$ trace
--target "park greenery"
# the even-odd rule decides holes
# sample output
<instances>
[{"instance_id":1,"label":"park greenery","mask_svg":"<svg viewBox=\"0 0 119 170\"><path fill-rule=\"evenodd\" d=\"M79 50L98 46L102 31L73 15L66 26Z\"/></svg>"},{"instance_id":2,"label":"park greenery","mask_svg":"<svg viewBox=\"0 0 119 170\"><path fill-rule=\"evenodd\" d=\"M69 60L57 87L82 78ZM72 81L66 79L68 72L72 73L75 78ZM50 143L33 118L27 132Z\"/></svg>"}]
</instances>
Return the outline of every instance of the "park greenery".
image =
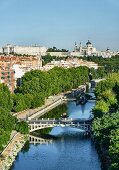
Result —
<instances>
[{"instance_id":1,"label":"park greenery","mask_svg":"<svg viewBox=\"0 0 119 170\"><path fill-rule=\"evenodd\" d=\"M105 70L107 73L112 72L118 72L119 70L119 55L115 55L117 56L113 56L110 58L104 58L100 56L101 57L95 56L89 56L81 57L83 60L92 61L96 63L100 66L103 66Z\"/></svg>"},{"instance_id":2,"label":"park greenery","mask_svg":"<svg viewBox=\"0 0 119 170\"><path fill-rule=\"evenodd\" d=\"M28 127L27 123L18 121L12 114L14 112L19 112L30 108L34 108L42 106L45 102L45 101L49 96L56 95L62 92L65 92L78 87L80 85L84 84L89 81L89 76L88 76L91 71L93 78L101 77L105 75L104 70L100 69L96 71L93 69L90 70L86 67L71 68L67 69L55 67L47 72L43 72L39 70L36 70L28 72L23 76L22 81L22 86L17 88L15 93L11 94L7 86L3 84L0 84L0 140L0 150L2 150L7 143L9 141L12 130L16 130L24 134L28 134Z\"/></svg>"},{"instance_id":3,"label":"park greenery","mask_svg":"<svg viewBox=\"0 0 119 170\"><path fill-rule=\"evenodd\" d=\"M74 89L83 84L84 84L89 81L89 76L88 76L91 71L93 78L100 78L104 76L105 74L104 70L101 68L100 68L96 71L93 69L90 70L86 67L81 67L65 69L63 68L55 67L47 72L43 72L39 70L35 70L28 72L23 76L22 81L22 86L17 88L17 94L16 92L13 96L13 106L12 111L17 112L30 108L34 108L42 106L47 98L50 96L56 95L60 93L68 91Z\"/></svg>"},{"instance_id":4,"label":"park greenery","mask_svg":"<svg viewBox=\"0 0 119 170\"><path fill-rule=\"evenodd\" d=\"M46 54L48 55L42 56L43 65L47 65L45 64L49 63L54 60L60 61L61 60L65 60L69 57L65 57L51 56L50 54Z\"/></svg>"},{"instance_id":5,"label":"park greenery","mask_svg":"<svg viewBox=\"0 0 119 170\"><path fill-rule=\"evenodd\" d=\"M5 146L9 140L11 135L12 130L16 130L24 134L28 133L28 126L26 122L19 122L16 118L12 116L11 112L13 105L13 101L12 96L7 86L3 84L0 84L0 151L2 151L2 150Z\"/></svg>"},{"instance_id":6,"label":"park greenery","mask_svg":"<svg viewBox=\"0 0 119 170\"><path fill-rule=\"evenodd\" d=\"M93 111L95 118L92 125L92 128L95 140L100 151L101 157L103 163L104 169L114 170L118 170L119 168L119 73L111 73L113 74L109 74L106 80L99 83L98 84L96 88L95 92L97 99L96 105Z\"/></svg>"},{"instance_id":7,"label":"park greenery","mask_svg":"<svg viewBox=\"0 0 119 170\"><path fill-rule=\"evenodd\" d=\"M50 48L46 51L49 52L68 52L68 50L64 49L59 49L55 47L51 48Z\"/></svg>"}]
</instances>

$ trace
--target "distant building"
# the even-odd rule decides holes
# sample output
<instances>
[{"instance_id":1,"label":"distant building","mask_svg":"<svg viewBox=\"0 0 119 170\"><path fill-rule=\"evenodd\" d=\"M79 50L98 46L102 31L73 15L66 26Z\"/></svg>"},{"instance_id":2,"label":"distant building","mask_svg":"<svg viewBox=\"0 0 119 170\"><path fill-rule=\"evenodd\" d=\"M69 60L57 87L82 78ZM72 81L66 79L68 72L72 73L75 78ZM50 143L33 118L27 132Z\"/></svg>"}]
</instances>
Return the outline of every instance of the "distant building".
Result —
<instances>
[{"instance_id":1,"label":"distant building","mask_svg":"<svg viewBox=\"0 0 119 170\"><path fill-rule=\"evenodd\" d=\"M7 55L11 54L15 54L28 55L35 55L33 56L39 55L43 56L46 55L47 48L46 47L42 47L37 45L31 46L19 46L7 44L6 46L2 47L2 53L9 54Z\"/></svg>"},{"instance_id":2,"label":"distant building","mask_svg":"<svg viewBox=\"0 0 119 170\"><path fill-rule=\"evenodd\" d=\"M75 42L75 48L73 52L70 54L74 56L75 55L82 56L86 56L95 55L97 53L96 49L88 39L88 43L87 41L86 46L82 46L82 43L80 43L79 47Z\"/></svg>"},{"instance_id":3,"label":"distant building","mask_svg":"<svg viewBox=\"0 0 119 170\"><path fill-rule=\"evenodd\" d=\"M56 61L54 60L39 69L43 70L41 71L47 71L54 68L55 67L62 67L68 69L66 68L70 68L74 67L77 68L75 67L85 66L89 68L99 69L98 68L98 64L97 64L93 62L84 61L84 60L77 58L68 58L65 62L64 60Z\"/></svg>"},{"instance_id":4,"label":"distant building","mask_svg":"<svg viewBox=\"0 0 119 170\"><path fill-rule=\"evenodd\" d=\"M40 56L19 56L21 57L17 56L0 56L0 66L2 67L6 67L10 65L11 67L15 64L17 64L22 65L20 66L29 70L30 68L30 70L33 69L33 70L35 69L39 69L42 65L42 59L38 57Z\"/></svg>"},{"instance_id":5,"label":"distant building","mask_svg":"<svg viewBox=\"0 0 119 170\"><path fill-rule=\"evenodd\" d=\"M118 52L109 51L111 50L109 49L108 47L106 51L99 51L97 52L97 56L100 56L98 57L102 56L104 58L111 58L112 56L119 55Z\"/></svg>"},{"instance_id":6,"label":"distant building","mask_svg":"<svg viewBox=\"0 0 119 170\"><path fill-rule=\"evenodd\" d=\"M109 50L109 49L108 47L106 51L97 51L96 49L88 39L88 43L87 41L86 46L82 46L81 42L78 46L75 42L75 47L73 52L70 53L72 57L73 56L79 57L88 56L100 56L98 57L102 56L104 58L111 58L113 56L118 55L118 52L113 52Z\"/></svg>"},{"instance_id":7,"label":"distant building","mask_svg":"<svg viewBox=\"0 0 119 170\"><path fill-rule=\"evenodd\" d=\"M42 66L42 62L41 58L38 57L40 56L0 56L0 83L5 83L9 88L11 92L13 92L16 86L17 79L21 79L23 75L27 72L31 70L35 70L40 68Z\"/></svg>"},{"instance_id":8,"label":"distant building","mask_svg":"<svg viewBox=\"0 0 119 170\"><path fill-rule=\"evenodd\" d=\"M0 83L2 83L6 84L11 92L14 92L15 86L15 76L14 78L15 74L14 69L13 69L10 67L0 67Z\"/></svg>"},{"instance_id":9,"label":"distant building","mask_svg":"<svg viewBox=\"0 0 119 170\"><path fill-rule=\"evenodd\" d=\"M49 54L51 56L62 57L66 57L70 55L70 53L68 52L47 52L47 54Z\"/></svg>"},{"instance_id":10,"label":"distant building","mask_svg":"<svg viewBox=\"0 0 119 170\"><path fill-rule=\"evenodd\" d=\"M1 46L0 49L0 53L3 53L3 50Z\"/></svg>"}]
</instances>

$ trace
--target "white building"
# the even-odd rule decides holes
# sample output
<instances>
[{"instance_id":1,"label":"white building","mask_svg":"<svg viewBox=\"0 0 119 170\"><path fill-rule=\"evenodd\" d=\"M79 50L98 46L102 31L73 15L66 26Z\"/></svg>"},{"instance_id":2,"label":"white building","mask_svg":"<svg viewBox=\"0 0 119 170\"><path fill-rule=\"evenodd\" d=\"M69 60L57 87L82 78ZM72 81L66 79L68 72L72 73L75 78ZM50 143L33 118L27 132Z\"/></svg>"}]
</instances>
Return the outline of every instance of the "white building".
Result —
<instances>
[{"instance_id":1,"label":"white building","mask_svg":"<svg viewBox=\"0 0 119 170\"><path fill-rule=\"evenodd\" d=\"M16 46L8 44L9 45L7 45L3 47L2 48L2 53L5 53L9 55L11 53L19 54L24 55L35 55L33 56L37 55L41 55L42 56L46 55L47 49L46 47L36 46L38 45L30 46Z\"/></svg>"},{"instance_id":2,"label":"white building","mask_svg":"<svg viewBox=\"0 0 119 170\"><path fill-rule=\"evenodd\" d=\"M0 47L0 53L3 53L2 47Z\"/></svg>"},{"instance_id":3,"label":"white building","mask_svg":"<svg viewBox=\"0 0 119 170\"><path fill-rule=\"evenodd\" d=\"M113 56L118 55L119 52L114 52L109 50L109 49L108 47L106 51L97 51L96 49L88 39L88 43L87 41L86 46L82 46L81 42L79 46L75 43L75 48L73 52L71 52L71 56L81 57L86 56L100 56L98 57L102 56L104 58L111 58Z\"/></svg>"},{"instance_id":4,"label":"white building","mask_svg":"<svg viewBox=\"0 0 119 170\"><path fill-rule=\"evenodd\" d=\"M78 67L83 66L85 66L89 68L99 69L98 68L98 64L97 64L93 62L85 61L81 59L77 58L68 58L65 62L65 60L56 61L54 60L50 62L52 63L49 63L39 69L43 70L41 71L47 71L54 68L55 67L62 67L67 69L68 68L76 67L74 68Z\"/></svg>"},{"instance_id":5,"label":"white building","mask_svg":"<svg viewBox=\"0 0 119 170\"><path fill-rule=\"evenodd\" d=\"M70 55L70 53L68 52L47 52L47 54L49 54L51 56L62 57L66 57Z\"/></svg>"},{"instance_id":6,"label":"white building","mask_svg":"<svg viewBox=\"0 0 119 170\"><path fill-rule=\"evenodd\" d=\"M25 73L25 72L21 67L19 64L15 64L14 63L13 68L15 71L15 80L19 79L17 78L22 78L22 77Z\"/></svg>"},{"instance_id":7,"label":"white building","mask_svg":"<svg viewBox=\"0 0 119 170\"><path fill-rule=\"evenodd\" d=\"M87 41L86 46L82 46L82 43L80 43L79 47L75 42L75 48L73 52L71 54L72 56L76 55L74 56L86 56L95 55L97 53L96 49L88 39L88 43Z\"/></svg>"},{"instance_id":8,"label":"white building","mask_svg":"<svg viewBox=\"0 0 119 170\"><path fill-rule=\"evenodd\" d=\"M97 52L97 56L100 56L98 57L102 56L104 58L111 58L113 56L118 55L118 52L114 52L109 50L109 49L108 47L106 51L99 51Z\"/></svg>"}]
</instances>

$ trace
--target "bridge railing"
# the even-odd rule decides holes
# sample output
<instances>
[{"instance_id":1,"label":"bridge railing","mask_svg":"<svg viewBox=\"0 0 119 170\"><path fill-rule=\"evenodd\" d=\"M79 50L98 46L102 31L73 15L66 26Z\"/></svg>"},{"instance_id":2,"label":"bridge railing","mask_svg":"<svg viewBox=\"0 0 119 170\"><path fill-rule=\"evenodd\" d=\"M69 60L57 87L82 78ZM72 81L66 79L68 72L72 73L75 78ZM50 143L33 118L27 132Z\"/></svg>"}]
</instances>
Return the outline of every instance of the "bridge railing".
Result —
<instances>
[{"instance_id":1,"label":"bridge railing","mask_svg":"<svg viewBox=\"0 0 119 170\"><path fill-rule=\"evenodd\" d=\"M55 119L49 118L41 118L43 119L35 120L28 121L29 124L58 124L61 123L59 124L63 123L62 124L66 123L64 124L68 123L66 124L74 123L75 124L79 122L80 123L84 123L89 122L93 119L91 118L81 118L77 119L69 118L63 118L57 119L53 118Z\"/></svg>"}]
</instances>

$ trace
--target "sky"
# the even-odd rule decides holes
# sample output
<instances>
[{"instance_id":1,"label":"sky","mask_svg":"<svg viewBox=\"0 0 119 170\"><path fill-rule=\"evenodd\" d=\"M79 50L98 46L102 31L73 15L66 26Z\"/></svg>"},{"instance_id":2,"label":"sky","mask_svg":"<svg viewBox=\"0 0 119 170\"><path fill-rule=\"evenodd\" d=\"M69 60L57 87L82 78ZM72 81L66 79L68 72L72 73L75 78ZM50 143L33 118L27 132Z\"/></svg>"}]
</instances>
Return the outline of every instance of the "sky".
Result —
<instances>
[{"instance_id":1,"label":"sky","mask_svg":"<svg viewBox=\"0 0 119 170\"><path fill-rule=\"evenodd\" d=\"M80 43L81 41L84 46L89 39L98 50L105 50L108 46L112 50L119 50L119 0L0 0L0 47L9 43L19 45L31 45L38 44L42 46L50 47L55 46L58 48L65 48L71 51L74 47L75 42Z\"/></svg>"}]
</instances>

